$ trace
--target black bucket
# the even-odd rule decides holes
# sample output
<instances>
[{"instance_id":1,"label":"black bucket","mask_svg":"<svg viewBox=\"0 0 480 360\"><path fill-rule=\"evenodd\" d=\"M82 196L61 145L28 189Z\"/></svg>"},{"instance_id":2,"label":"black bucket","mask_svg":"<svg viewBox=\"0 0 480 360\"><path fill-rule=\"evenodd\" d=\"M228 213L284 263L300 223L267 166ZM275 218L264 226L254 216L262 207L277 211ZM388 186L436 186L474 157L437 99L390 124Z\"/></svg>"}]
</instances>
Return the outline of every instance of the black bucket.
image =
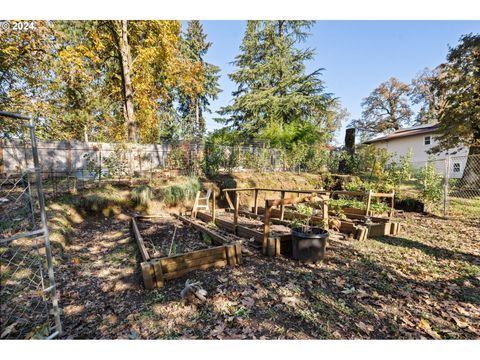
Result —
<instances>
[{"instance_id":1,"label":"black bucket","mask_svg":"<svg viewBox=\"0 0 480 360\"><path fill-rule=\"evenodd\" d=\"M324 259L326 247L329 234L328 231L323 229L312 227L310 233L306 233L298 231L292 229L292 255L294 259L302 261L313 262Z\"/></svg>"}]
</instances>

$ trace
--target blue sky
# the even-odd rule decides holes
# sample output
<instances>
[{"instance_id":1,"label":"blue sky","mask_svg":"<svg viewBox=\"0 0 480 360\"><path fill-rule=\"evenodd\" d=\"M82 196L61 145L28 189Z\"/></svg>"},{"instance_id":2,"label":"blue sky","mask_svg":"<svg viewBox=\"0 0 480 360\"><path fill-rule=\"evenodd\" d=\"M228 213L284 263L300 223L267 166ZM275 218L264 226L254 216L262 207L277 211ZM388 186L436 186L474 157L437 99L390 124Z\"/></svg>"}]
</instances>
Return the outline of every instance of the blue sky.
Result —
<instances>
[{"instance_id":1,"label":"blue sky","mask_svg":"<svg viewBox=\"0 0 480 360\"><path fill-rule=\"evenodd\" d=\"M316 50L315 60L307 64L307 69L326 68L322 76L328 91L338 97L351 115L337 135L336 140L343 143L344 129L350 119L358 118L361 113L361 102L377 85L393 76L404 82L409 82L423 69L427 67L432 68L444 61L449 47L456 45L460 36L467 33L480 33L480 21L431 21L317 21L311 31L311 35L304 45ZM215 111L232 101L231 91L235 89L235 84L230 81L227 75L235 69L231 64L238 52L245 28L246 21L201 21L209 39L213 44L205 59L221 68L220 86L223 90L218 99L211 104L212 114L207 114L207 128L211 130L222 126L211 119L216 116Z\"/></svg>"}]
</instances>

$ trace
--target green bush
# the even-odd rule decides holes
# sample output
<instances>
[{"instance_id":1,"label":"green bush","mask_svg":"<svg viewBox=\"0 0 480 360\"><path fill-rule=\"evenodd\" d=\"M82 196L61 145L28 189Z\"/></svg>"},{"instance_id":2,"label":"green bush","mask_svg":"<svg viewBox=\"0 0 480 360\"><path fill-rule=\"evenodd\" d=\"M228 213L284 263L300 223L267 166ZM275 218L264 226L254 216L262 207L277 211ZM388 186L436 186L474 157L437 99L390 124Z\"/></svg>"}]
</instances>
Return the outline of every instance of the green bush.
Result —
<instances>
[{"instance_id":1,"label":"green bush","mask_svg":"<svg viewBox=\"0 0 480 360\"><path fill-rule=\"evenodd\" d=\"M424 203L429 211L431 211L432 207L440 203L443 197L443 188L442 184L443 180L443 176L437 173L437 171L435 167L430 160L423 168L418 171L417 178L419 180L420 194L420 198Z\"/></svg>"}]
</instances>

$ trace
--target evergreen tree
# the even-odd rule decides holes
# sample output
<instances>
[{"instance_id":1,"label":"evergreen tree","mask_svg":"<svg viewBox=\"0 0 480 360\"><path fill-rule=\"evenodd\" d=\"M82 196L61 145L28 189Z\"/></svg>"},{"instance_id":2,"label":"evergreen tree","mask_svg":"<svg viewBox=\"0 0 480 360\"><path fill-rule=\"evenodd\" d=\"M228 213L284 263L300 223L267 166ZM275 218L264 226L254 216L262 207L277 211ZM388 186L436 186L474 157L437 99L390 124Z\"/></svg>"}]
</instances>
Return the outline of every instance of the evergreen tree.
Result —
<instances>
[{"instance_id":1,"label":"evergreen tree","mask_svg":"<svg viewBox=\"0 0 480 360\"><path fill-rule=\"evenodd\" d=\"M189 22L182 44L182 52L186 58L199 66L202 70L201 83L199 88L186 91L184 87L179 89L179 115L181 116L182 134L183 138L195 138L202 137L205 132L205 122L204 113L209 111L210 100L216 99L218 94L221 90L218 86L219 74L220 69L215 65L205 62L204 57L213 43L206 41L207 37L203 30L201 23L197 19Z\"/></svg>"},{"instance_id":2,"label":"evergreen tree","mask_svg":"<svg viewBox=\"0 0 480 360\"><path fill-rule=\"evenodd\" d=\"M302 49L297 46L305 40L312 25L313 21L280 21L248 21L246 31L240 49L241 53L236 57L234 63L238 69L228 76L237 84L237 88L233 93L233 104L222 108L218 113L225 117L218 120L243 133L247 138L272 140L273 135L278 139L287 138L302 142L303 134L311 136L312 132L319 132L318 119L324 117L327 109L336 102L330 94L326 93L320 75L322 69L318 69L309 74L306 73L305 62L314 59L314 51L310 49ZM281 136L286 132L290 132L288 136Z\"/></svg>"}]
</instances>

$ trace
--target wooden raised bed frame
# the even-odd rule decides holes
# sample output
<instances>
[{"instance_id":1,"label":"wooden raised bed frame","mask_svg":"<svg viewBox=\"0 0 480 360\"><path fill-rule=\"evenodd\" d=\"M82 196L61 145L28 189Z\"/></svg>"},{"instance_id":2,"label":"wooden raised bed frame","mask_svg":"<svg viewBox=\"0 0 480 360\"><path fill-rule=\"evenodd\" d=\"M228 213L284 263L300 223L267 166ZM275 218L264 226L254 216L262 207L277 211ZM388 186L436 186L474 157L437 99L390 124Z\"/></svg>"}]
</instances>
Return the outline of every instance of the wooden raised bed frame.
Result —
<instances>
[{"instance_id":1,"label":"wooden raised bed frame","mask_svg":"<svg viewBox=\"0 0 480 360\"><path fill-rule=\"evenodd\" d=\"M162 218L162 216L136 216L131 218L132 232L139 248L142 259L141 268L145 288L150 289L163 287L165 280L175 279L183 276L194 270L206 269L214 267L234 266L242 263L241 245L239 242L228 245L228 240L213 231L182 216L175 216L180 220L193 226L197 229L209 235L215 244L220 245L215 247L167 257L151 257L146 247L138 228L137 222L143 218Z\"/></svg>"}]
</instances>

